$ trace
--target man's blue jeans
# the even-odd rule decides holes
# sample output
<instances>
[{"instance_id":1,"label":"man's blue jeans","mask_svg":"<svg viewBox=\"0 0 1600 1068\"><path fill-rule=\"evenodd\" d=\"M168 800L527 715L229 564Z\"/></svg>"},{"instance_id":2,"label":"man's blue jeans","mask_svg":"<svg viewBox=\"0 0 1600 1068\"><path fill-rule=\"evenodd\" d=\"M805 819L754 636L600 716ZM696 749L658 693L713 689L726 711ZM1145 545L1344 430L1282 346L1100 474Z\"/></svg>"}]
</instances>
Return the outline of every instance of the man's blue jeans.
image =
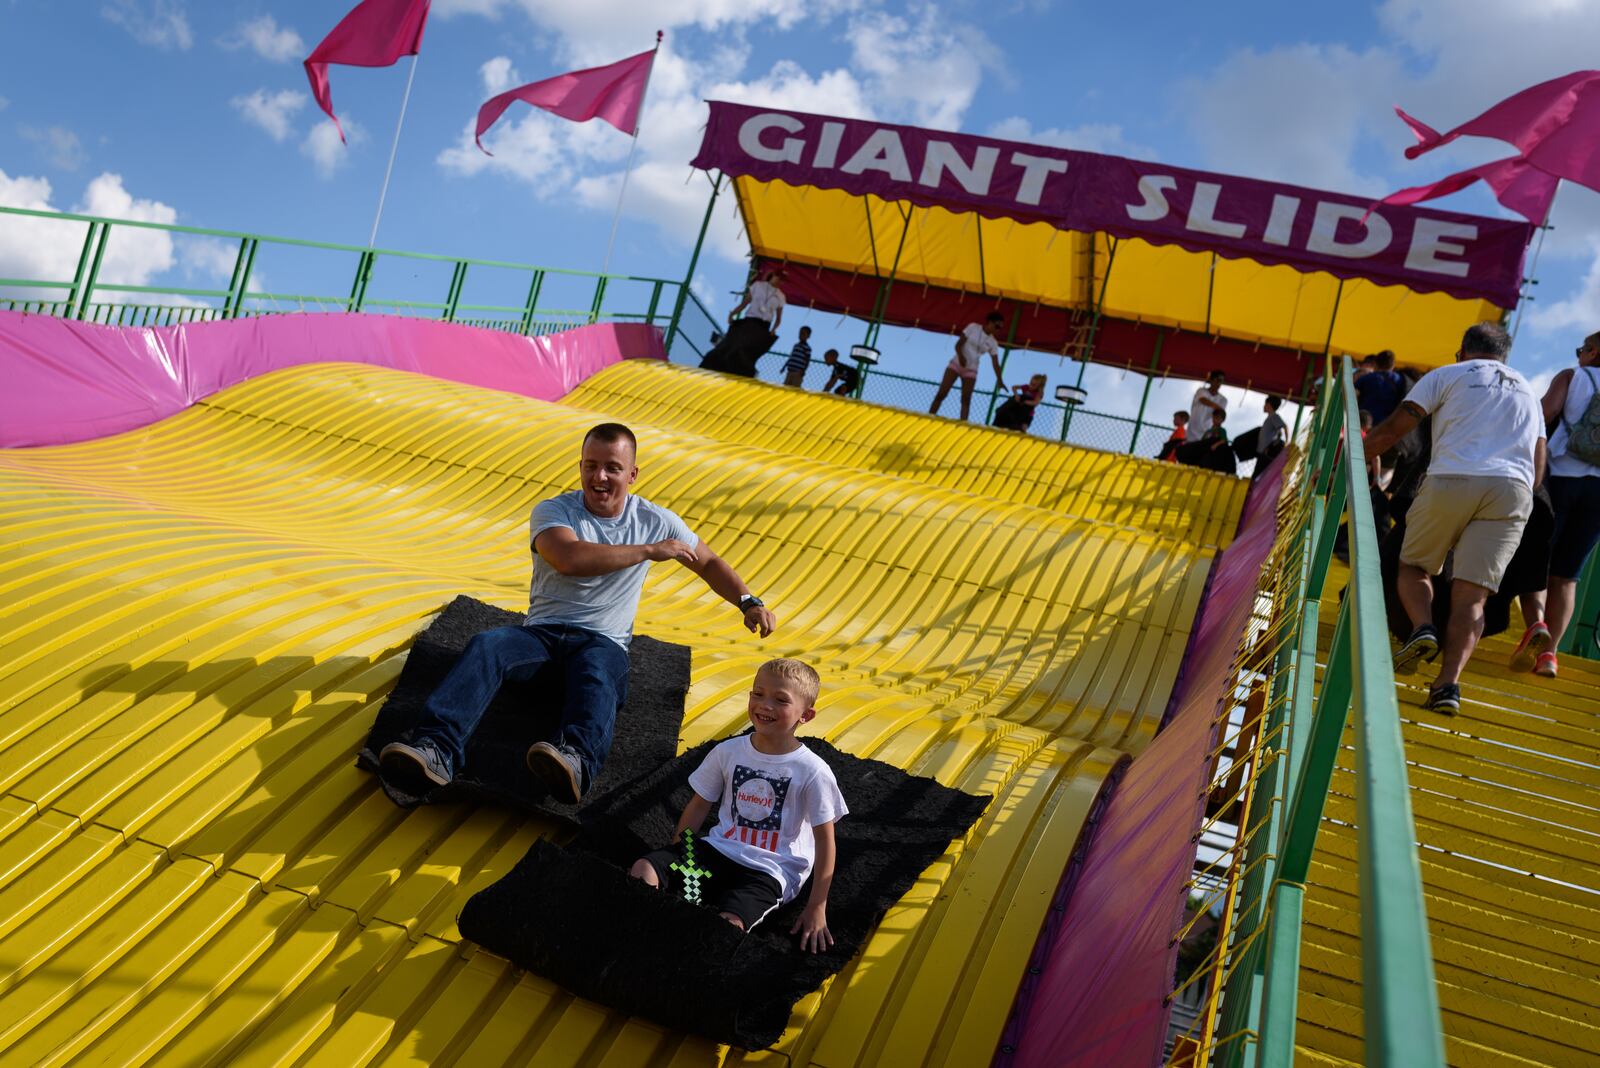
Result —
<instances>
[{"instance_id":1,"label":"man's blue jeans","mask_svg":"<svg viewBox=\"0 0 1600 1068\"><path fill-rule=\"evenodd\" d=\"M431 740L450 761L452 776L462 767L467 743L503 681L531 679L547 662L559 670L564 682L561 724L555 742L572 746L583 759L585 790L594 781L611 748L616 714L626 698L629 667L628 654L620 645L596 631L556 624L501 627L482 632L470 639L460 659L424 704L429 718L412 731L412 741Z\"/></svg>"}]
</instances>

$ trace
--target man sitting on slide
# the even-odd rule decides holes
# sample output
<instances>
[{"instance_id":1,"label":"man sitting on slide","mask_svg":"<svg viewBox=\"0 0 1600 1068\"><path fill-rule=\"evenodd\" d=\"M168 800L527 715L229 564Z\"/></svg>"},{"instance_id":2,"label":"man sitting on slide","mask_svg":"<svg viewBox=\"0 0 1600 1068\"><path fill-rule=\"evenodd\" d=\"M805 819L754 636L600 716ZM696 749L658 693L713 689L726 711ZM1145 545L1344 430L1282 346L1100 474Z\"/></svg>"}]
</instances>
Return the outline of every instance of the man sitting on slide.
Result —
<instances>
[{"instance_id":1,"label":"man sitting on slide","mask_svg":"<svg viewBox=\"0 0 1600 1068\"><path fill-rule=\"evenodd\" d=\"M426 719L402 742L387 744L379 755L384 776L418 794L450 782L463 762L468 741L504 680L531 678L546 662L557 666L564 678L562 714L557 737L530 746L525 761L557 800L575 804L595 780L609 752L616 713L625 701L629 671L628 648L640 592L651 561L677 560L701 577L713 592L739 607L746 628L764 638L776 627L775 616L749 590L733 568L693 534L679 516L627 491L637 477L635 436L622 424L606 423L592 428L582 441L579 469L581 489L541 501L533 510L530 528L533 563L529 611L522 625L492 629L472 637L456 665L425 702Z\"/></svg>"}]
</instances>

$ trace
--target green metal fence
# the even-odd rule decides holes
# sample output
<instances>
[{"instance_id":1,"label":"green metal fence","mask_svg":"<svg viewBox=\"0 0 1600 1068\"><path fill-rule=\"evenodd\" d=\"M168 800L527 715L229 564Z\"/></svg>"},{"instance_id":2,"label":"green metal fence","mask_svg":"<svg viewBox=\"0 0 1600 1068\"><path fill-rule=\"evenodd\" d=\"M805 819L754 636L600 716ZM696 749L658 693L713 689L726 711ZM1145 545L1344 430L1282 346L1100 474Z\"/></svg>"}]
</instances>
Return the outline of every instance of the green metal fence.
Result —
<instances>
[{"instance_id":1,"label":"green metal fence","mask_svg":"<svg viewBox=\"0 0 1600 1068\"><path fill-rule=\"evenodd\" d=\"M661 325L671 361L696 366L726 324L711 314L685 281L569 270L525 264L388 250L240 232L0 206L0 229L26 227L36 243L77 247L76 265L68 278L0 278L0 308L108 324L147 326L307 311L364 311L422 317L529 335L543 335L598 321L632 321ZM1153 456L1170 432L1170 426L1046 401L1038 407L1030 433L1104 451ZM118 254L140 240L168 242L169 260L199 250L227 283L211 286L148 285L119 278ZM928 411L937 382L865 368L856 397L912 411ZM987 424L1005 396L988 389L973 396L969 420ZM781 381L784 356L776 353L763 358L763 373ZM819 389L827 374L815 360L806 386ZM959 412L959 389L947 398L941 412L953 417ZM696 263L692 259L685 278L692 278Z\"/></svg>"},{"instance_id":2,"label":"green metal fence","mask_svg":"<svg viewBox=\"0 0 1600 1068\"><path fill-rule=\"evenodd\" d=\"M1349 360L1330 370L1303 461L1280 506L1280 535L1266 572L1272 609L1254 643L1259 659L1240 676L1255 696L1233 748L1250 770L1246 786L1230 798L1239 835L1227 858L1233 875L1223 921L1227 936L1214 964L1221 1002L1190 1054L1195 1062L1285 1068L1294 1063L1304 889L1347 720L1354 728L1365 1064L1422 1068L1444 1065L1443 1040L1378 560L1377 541L1364 469L1344 443L1361 441ZM1328 649L1319 693L1315 687L1321 603L1340 526L1349 526L1350 573ZM1253 747L1236 741L1247 731L1257 739Z\"/></svg>"}]
</instances>

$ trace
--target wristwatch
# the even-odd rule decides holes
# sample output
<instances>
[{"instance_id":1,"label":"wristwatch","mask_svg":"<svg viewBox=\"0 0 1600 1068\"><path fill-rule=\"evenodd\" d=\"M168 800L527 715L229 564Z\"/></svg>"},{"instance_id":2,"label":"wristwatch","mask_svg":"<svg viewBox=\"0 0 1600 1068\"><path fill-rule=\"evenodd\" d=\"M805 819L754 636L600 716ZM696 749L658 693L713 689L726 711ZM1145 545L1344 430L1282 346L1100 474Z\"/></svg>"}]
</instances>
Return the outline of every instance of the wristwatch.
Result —
<instances>
[{"instance_id":1,"label":"wristwatch","mask_svg":"<svg viewBox=\"0 0 1600 1068\"><path fill-rule=\"evenodd\" d=\"M746 594L739 599L738 606L743 614L749 610L754 607L764 607L764 603L762 599L752 594Z\"/></svg>"}]
</instances>

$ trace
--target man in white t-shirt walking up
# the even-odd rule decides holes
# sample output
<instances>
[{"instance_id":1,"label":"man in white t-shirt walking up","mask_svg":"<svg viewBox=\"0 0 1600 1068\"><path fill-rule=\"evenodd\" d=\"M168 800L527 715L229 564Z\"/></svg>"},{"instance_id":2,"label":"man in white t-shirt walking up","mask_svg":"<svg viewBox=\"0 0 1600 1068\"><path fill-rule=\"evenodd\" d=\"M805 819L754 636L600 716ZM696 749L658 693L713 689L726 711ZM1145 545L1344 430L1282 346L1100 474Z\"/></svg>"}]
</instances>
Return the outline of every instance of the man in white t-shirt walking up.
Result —
<instances>
[{"instance_id":1,"label":"man in white t-shirt walking up","mask_svg":"<svg viewBox=\"0 0 1600 1068\"><path fill-rule=\"evenodd\" d=\"M1447 557L1453 553L1451 604L1439 672L1423 707L1452 714L1460 707L1459 678L1483 631L1485 600L1498 589L1532 511L1533 491L1543 479L1546 458L1545 423L1538 399L1523 375L1505 365L1511 342L1503 325L1485 321L1466 330L1455 363L1424 374L1394 413L1364 439L1365 458L1381 456L1425 417L1432 415L1432 454L1425 480L1407 516L1396 590L1415 629L1395 655L1396 675L1414 674L1420 661L1437 657L1441 643L1432 622L1433 578L1442 571Z\"/></svg>"},{"instance_id":2,"label":"man in white t-shirt walking up","mask_svg":"<svg viewBox=\"0 0 1600 1068\"><path fill-rule=\"evenodd\" d=\"M755 377L757 360L768 352L776 340L787 298L780 287L785 275L782 265L769 265L760 269L739 303L728 316L729 328L722 340L702 358L701 368Z\"/></svg>"},{"instance_id":3,"label":"man in white t-shirt walking up","mask_svg":"<svg viewBox=\"0 0 1600 1068\"><path fill-rule=\"evenodd\" d=\"M929 411L930 414L937 414L956 379L961 378L960 419L968 420L971 398L975 388L981 356L989 353L996 376L998 391L1006 391L999 359L1000 348L997 337L1004 324L1004 317L997 311L988 315L984 323L969 323L957 337L954 356L947 366Z\"/></svg>"}]
</instances>

